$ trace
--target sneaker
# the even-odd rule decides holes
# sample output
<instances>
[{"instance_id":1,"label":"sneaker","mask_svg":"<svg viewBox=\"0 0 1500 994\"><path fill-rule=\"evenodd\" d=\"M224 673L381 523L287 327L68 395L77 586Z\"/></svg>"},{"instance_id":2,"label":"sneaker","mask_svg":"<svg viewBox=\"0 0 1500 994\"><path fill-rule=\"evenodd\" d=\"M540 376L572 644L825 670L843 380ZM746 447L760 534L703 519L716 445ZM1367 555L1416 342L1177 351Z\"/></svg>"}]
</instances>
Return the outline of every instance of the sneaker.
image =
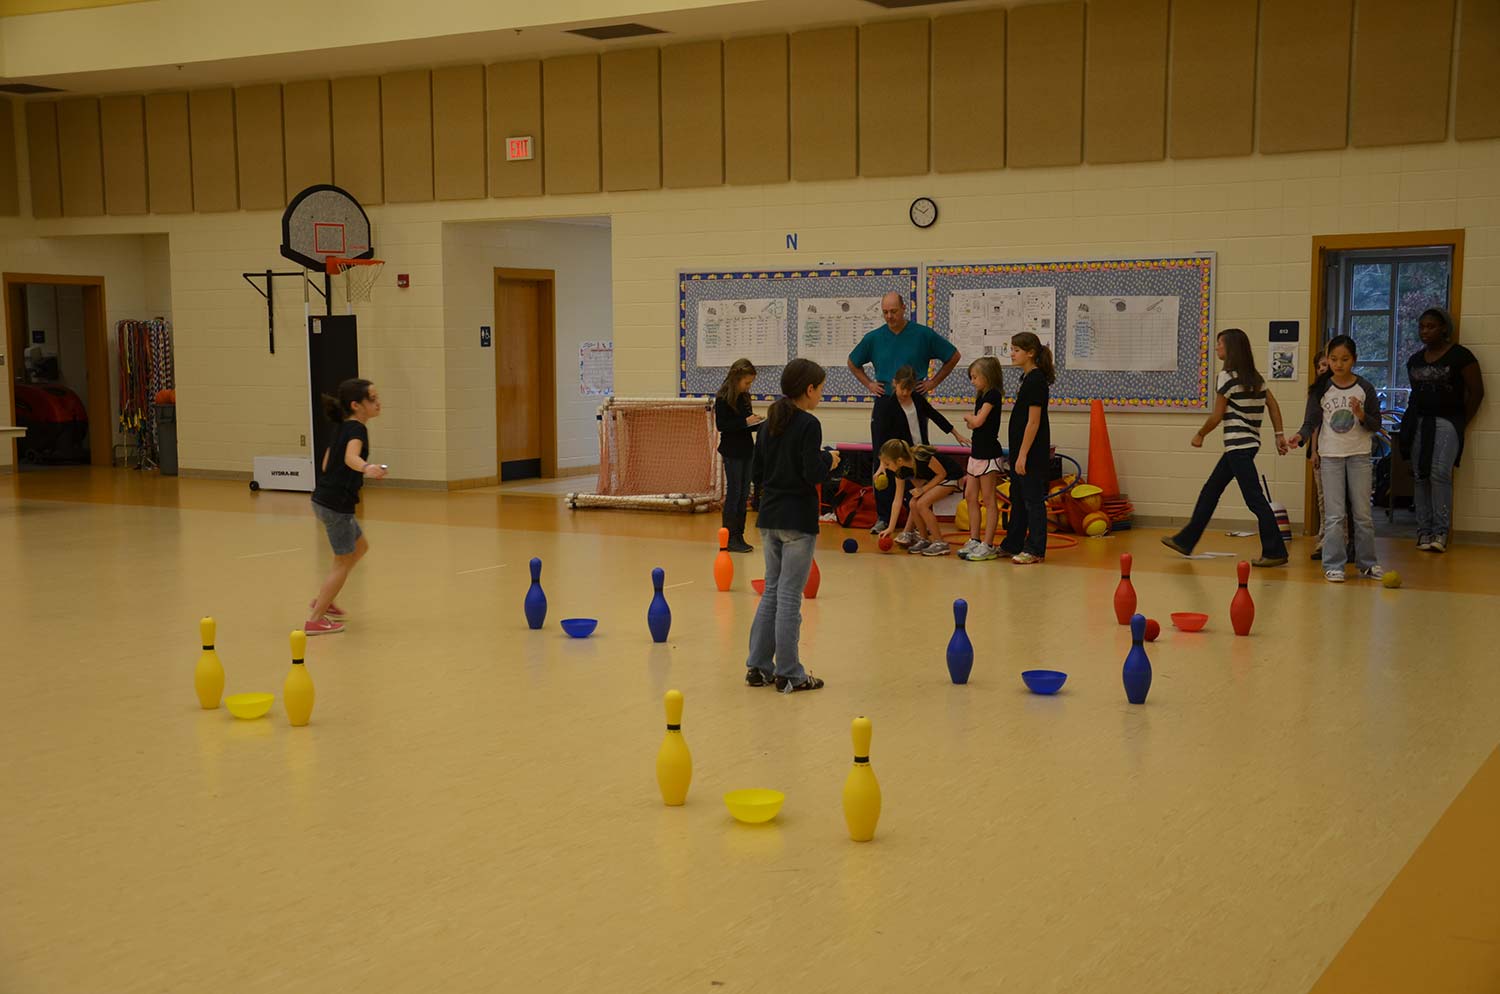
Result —
<instances>
[{"instance_id":1,"label":"sneaker","mask_svg":"<svg viewBox=\"0 0 1500 994\"><path fill-rule=\"evenodd\" d=\"M962 559L966 558L975 548L981 544L979 540L971 538L964 543L957 551L957 556Z\"/></svg>"},{"instance_id":2,"label":"sneaker","mask_svg":"<svg viewBox=\"0 0 1500 994\"><path fill-rule=\"evenodd\" d=\"M1288 560L1288 556L1282 556L1278 557L1264 557L1256 559L1252 561L1252 566L1262 568L1279 567L1287 564Z\"/></svg>"},{"instance_id":3,"label":"sneaker","mask_svg":"<svg viewBox=\"0 0 1500 994\"><path fill-rule=\"evenodd\" d=\"M1028 552L1023 551L1011 558L1012 563L1020 565L1029 565L1042 563L1044 559Z\"/></svg>"},{"instance_id":4,"label":"sneaker","mask_svg":"<svg viewBox=\"0 0 1500 994\"><path fill-rule=\"evenodd\" d=\"M889 522L882 520L878 520L870 529L870 535L877 535L886 530L889 526Z\"/></svg>"},{"instance_id":5,"label":"sneaker","mask_svg":"<svg viewBox=\"0 0 1500 994\"><path fill-rule=\"evenodd\" d=\"M899 533L893 538L896 545L906 548L921 540L921 536L918 532L911 530L907 530Z\"/></svg>"},{"instance_id":6,"label":"sneaker","mask_svg":"<svg viewBox=\"0 0 1500 994\"><path fill-rule=\"evenodd\" d=\"M1165 536L1160 540L1163 545L1182 556L1187 557L1191 556L1192 550L1183 546L1174 536Z\"/></svg>"},{"instance_id":7,"label":"sneaker","mask_svg":"<svg viewBox=\"0 0 1500 994\"><path fill-rule=\"evenodd\" d=\"M1384 574L1383 568L1378 563L1369 567L1360 569L1359 574L1361 577L1369 579L1381 579Z\"/></svg>"},{"instance_id":8,"label":"sneaker","mask_svg":"<svg viewBox=\"0 0 1500 994\"><path fill-rule=\"evenodd\" d=\"M1334 583L1341 583L1345 582L1345 574L1341 571L1326 570L1324 575L1327 582Z\"/></svg>"},{"instance_id":9,"label":"sneaker","mask_svg":"<svg viewBox=\"0 0 1500 994\"><path fill-rule=\"evenodd\" d=\"M750 553L754 551L754 547L747 543L741 538L732 538L727 545L727 550L732 553Z\"/></svg>"},{"instance_id":10,"label":"sneaker","mask_svg":"<svg viewBox=\"0 0 1500 994\"><path fill-rule=\"evenodd\" d=\"M337 633L344 630L343 625L326 617L313 620L308 620L302 628L306 636L312 636Z\"/></svg>"},{"instance_id":11,"label":"sneaker","mask_svg":"<svg viewBox=\"0 0 1500 994\"><path fill-rule=\"evenodd\" d=\"M1418 535L1416 548L1420 551L1431 551L1431 547L1433 538L1430 534L1423 533Z\"/></svg>"},{"instance_id":12,"label":"sneaker","mask_svg":"<svg viewBox=\"0 0 1500 994\"><path fill-rule=\"evenodd\" d=\"M925 556L935 557L950 554L952 550L951 546L945 541L938 540L927 543L921 554Z\"/></svg>"},{"instance_id":13,"label":"sneaker","mask_svg":"<svg viewBox=\"0 0 1500 994\"><path fill-rule=\"evenodd\" d=\"M774 677L755 667L747 667L745 679L745 684L750 687L759 687L770 686L774 684Z\"/></svg>"},{"instance_id":14,"label":"sneaker","mask_svg":"<svg viewBox=\"0 0 1500 994\"><path fill-rule=\"evenodd\" d=\"M1449 537L1445 534L1438 534L1432 537L1428 551L1439 553L1444 553L1446 550L1446 545Z\"/></svg>"},{"instance_id":15,"label":"sneaker","mask_svg":"<svg viewBox=\"0 0 1500 994\"><path fill-rule=\"evenodd\" d=\"M775 685L778 692L784 694L822 689L825 685L824 681L807 673L800 683L794 684L786 678L779 676L775 677Z\"/></svg>"},{"instance_id":16,"label":"sneaker","mask_svg":"<svg viewBox=\"0 0 1500 994\"><path fill-rule=\"evenodd\" d=\"M974 550L973 550L965 557L967 561L975 562L995 560L999 558L999 554L997 550L981 541Z\"/></svg>"},{"instance_id":17,"label":"sneaker","mask_svg":"<svg viewBox=\"0 0 1500 994\"><path fill-rule=\"evenodd\" d=\"M923 554L925 550L933 544L925 539L919 537L907 547L908 553L914 555Z\"/></svg>"},{"instance_id":18,"label":"sneaker","mask_svg":"<svg viewBox=\"0 0 1500 994\"><path fill-rule=\"evenodd\" d=\"M324 613L323 617L336 622L344 622L349 620L349 615L341 609L335 604L330 604L328 608ZM315 605L316 601L309 601L309 609L311 610Z\"/></svg>"}]
</instances>

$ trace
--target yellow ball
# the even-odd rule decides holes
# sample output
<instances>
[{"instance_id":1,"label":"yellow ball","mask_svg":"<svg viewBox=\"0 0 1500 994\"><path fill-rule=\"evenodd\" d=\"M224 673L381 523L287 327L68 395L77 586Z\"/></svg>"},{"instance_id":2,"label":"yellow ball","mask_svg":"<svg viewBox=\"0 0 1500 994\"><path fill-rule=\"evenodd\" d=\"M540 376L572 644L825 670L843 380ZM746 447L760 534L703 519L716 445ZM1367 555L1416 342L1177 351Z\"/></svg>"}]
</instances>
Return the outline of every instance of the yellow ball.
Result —
<instances>
[{"instance_id":1,"label":"yellow ball","mask_svg":"<svg viewBox=\"0 0 1500 994\"><path fill-rule=\"evenodd\" d=\"M1085 517L1084 524L1085 534L1090 537L1098 537L1108 533L1110 526L1110 519L1103 512L1092 512Z\"/></svg>"},{"instance_id":2,"label":"yellow ball","mask_svg":"<svg viewBox=\"0 0 1500 994\"><path fill-rule=\"evenodd\" d=\"M890 484L888 475L882 472L875 475L874 480L874 486L876 490L884 490L888 488Z\"/></svg>"},{"instance_id":3,"label":"yellow ball","mask_svg":"<svg viewBox=\"0 0 1500 994\"><path fill-rule=\"evenodd\" d=\"M1382 577L1382 583L1384 587L1392 589L1398 588L1402 585L1402 581L1398 572L1391 570L1384 573Z\"/></svg>"}]
</instances>

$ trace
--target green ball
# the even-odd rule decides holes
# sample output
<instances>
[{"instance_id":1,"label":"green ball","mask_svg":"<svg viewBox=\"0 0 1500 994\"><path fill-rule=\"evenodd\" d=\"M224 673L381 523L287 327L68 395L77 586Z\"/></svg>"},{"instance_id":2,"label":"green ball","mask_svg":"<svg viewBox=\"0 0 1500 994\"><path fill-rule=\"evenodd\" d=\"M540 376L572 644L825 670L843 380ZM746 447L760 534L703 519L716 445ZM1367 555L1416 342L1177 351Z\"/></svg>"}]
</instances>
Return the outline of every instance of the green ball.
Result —
<instances>
[{"instance_id":1,"label":"green ball","mask_svg":"<svg viewBox=\"0 0 1500 994\"><path fill-rule=\"evenodd\" d=\"M1393 589L1398 588L1403 584L1399 573L1393 570L1384 573L1382 577L1382 585L1387 588Z\"/></svg>"},{"instance_id":2,"label":"green ball","mask_svg":"<svg viewBox=\"0 0 1500 994\"><path fill-rule=\"evenodd\" d=\"M889 486L889 479L887 474L883 473L877 473L874 478L874 486L876 490L886 490Z\"/></svg>"}]
</instances>

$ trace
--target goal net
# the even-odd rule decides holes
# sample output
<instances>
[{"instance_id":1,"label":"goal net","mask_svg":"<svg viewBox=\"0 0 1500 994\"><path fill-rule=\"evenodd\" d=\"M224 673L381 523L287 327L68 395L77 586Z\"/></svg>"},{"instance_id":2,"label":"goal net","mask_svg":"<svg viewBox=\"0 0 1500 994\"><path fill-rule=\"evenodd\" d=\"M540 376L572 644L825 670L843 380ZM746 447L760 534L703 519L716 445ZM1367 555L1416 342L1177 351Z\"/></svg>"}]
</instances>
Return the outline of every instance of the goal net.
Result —
<instances>
[{"instance_id":1,"label":"goal net","mask_svg":"<svg viewBox=\"0 0 1500 994\"><path fill-rule=\"evenodd\" d=\"M611 398L600 407L597 416L600 447L600 465L596 493L569 493L566 499L571 508L613 508L704 512L722 506L725 484L717 447L718 438L712 400L688 398L677 399Z\"/></svg>"}]
</instances>

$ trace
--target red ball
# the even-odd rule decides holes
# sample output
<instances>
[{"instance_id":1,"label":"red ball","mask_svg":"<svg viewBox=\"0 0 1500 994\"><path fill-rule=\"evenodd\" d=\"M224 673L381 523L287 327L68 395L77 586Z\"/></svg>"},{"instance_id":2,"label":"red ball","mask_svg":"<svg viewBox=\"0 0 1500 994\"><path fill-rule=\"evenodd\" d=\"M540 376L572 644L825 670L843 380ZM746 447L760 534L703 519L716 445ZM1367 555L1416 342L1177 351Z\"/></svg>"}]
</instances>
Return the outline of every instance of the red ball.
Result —
<instances>
[{"instance_id":1,"label":"red ball","mask_svg":"<svg viewBox=\"0 0 1500 994\"><path fill-rule=\"evenodd\" d=\"M886 552L891 550L893 546L893 537L888 535L882 535L878 541L878 545L881 551Z\"/></svg>"},{"instance_id":2,"label":"red ball","mask_svg":"<svg viewBox=\"0 0 1500 994\"><path fill-rule=\"evenodd\" d=\"M1161 627L1158 621L1154 619L1147 619L1145 626L1145 640L1149 642L1154 642L1158 637L1161 631Z\"/></svg>"}]
</instances>

